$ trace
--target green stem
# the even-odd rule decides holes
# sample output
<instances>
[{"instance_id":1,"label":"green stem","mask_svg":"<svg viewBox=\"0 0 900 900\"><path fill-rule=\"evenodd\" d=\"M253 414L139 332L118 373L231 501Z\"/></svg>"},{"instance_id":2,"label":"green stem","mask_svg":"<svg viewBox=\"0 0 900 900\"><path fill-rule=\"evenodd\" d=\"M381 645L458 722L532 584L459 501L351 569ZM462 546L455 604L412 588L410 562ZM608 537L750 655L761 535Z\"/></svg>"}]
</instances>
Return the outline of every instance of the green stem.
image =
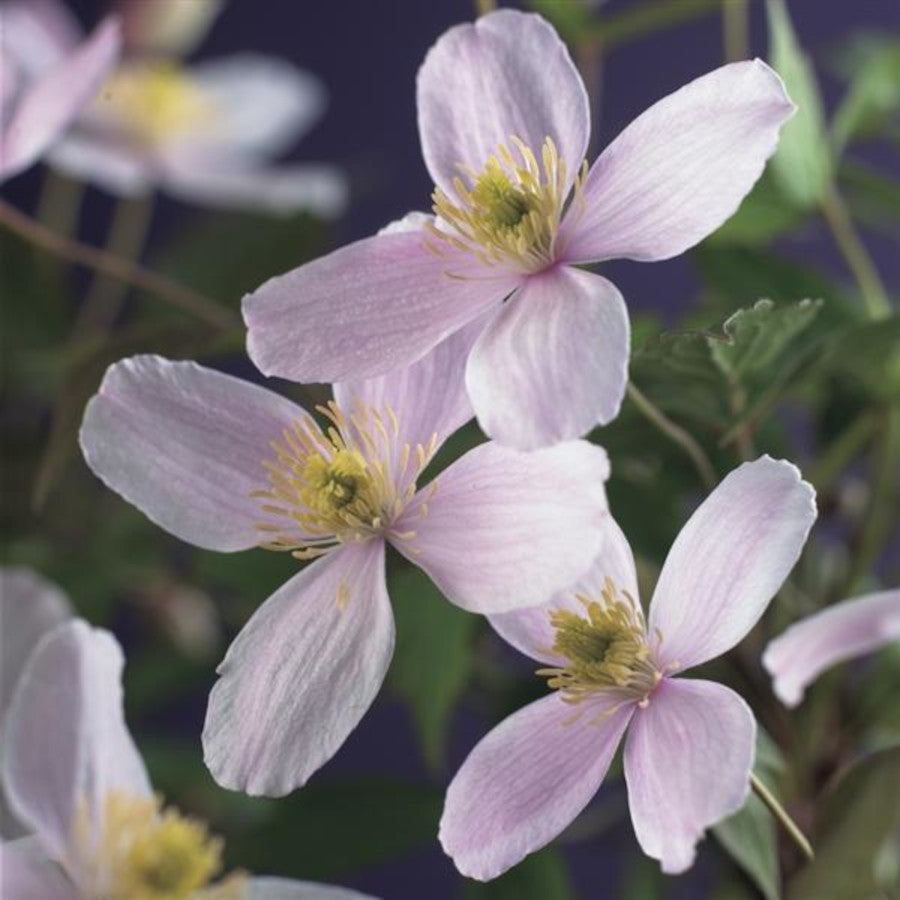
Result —
<instances>
[{"instance_id":1,"label":"green stem","mask_svg":"<svg viewBox=\"0 0 900 900\"><path fill-rule=\"evenodd\" d=\"M750 772L750 781L752 789L786 831L808 860L814 860L814 851L809 841L780 803L755 773Z\"/></svg>"},{"instance_id":2,"label":"green stem","mask_svg":"<svg viewBox=\"0 0 900 900\"><path fill-rule=\"evenodd\" d=\"M872 260L858 234L844 202L836 186L831 184L821 202L821 211L847 264L858 284L865 304L872 319L881 319L891 316L891 306L884 286Z\"/></svg>"},{"instance_id":3,"label":"green stem","mask_svg":"<svg viewBox=\"0 0 900 900\"><path fill-rule=\"evenodd\" d=\"M686 430L671 420L648 399L630 380L627 386L627 394L639 411L665 435L684 450L692 461L705 487L711 491L716 485L718 480L713 466L701 447Z\"/></svg>"},{"instance_id":4,"label":"green stem","mask_svg":"<svg viewBox=\"0 0 900 900\"><path fill-rule=\"evenodd\" d=\"M846 467L863 449L877 430L880 418L873 410L866 410L850 423L824 451L815 463L806 473L806 477L819 493L829 490Z\"/></svg>"},{"instance_id":5,"label":"green stem","mask_svg":"<svg viewBox=\"0 0 900 900\"><path fill-rule=\"evenodd\" d=\"M45 226L58 234L69 235L73 233L80 211L86 188L84 183L61 175L48 168L45 173L36 205L35 218Z\"/></svg>"},{"instance_id":6,"label":"green stem","mask_svg":"<svg viewBox=\"0 0 900 900\"><path fill-rule=\"evenodd\" d=\"M488 14L496 9L496 0L475 0L475 8L476 16L479 17Z\"/></svg>"},{"instance_id":7,"label":"green stem","mask_svg":"<svg viewBox=\"0 0 900 900\"><path fill-rule=\"evenodd\" d=\"M722 5L723 0L655 0L645 0L640 3L635 3L623 12L606 18L587 31L588 35L600 37L603 41L605 50L663 28L683 22L714 11Z\"/></svg>"},{"instance_id":8,"label":"green stem","mask_svg":"<svg viewBox=\"0 0 900 900\"><path fill-rule=\"evenodd\" d=\"M748 0L724 0L722 10L723 43L725 62L733 62L746 59L748 54Z\"/></svg>"}]
</instances>

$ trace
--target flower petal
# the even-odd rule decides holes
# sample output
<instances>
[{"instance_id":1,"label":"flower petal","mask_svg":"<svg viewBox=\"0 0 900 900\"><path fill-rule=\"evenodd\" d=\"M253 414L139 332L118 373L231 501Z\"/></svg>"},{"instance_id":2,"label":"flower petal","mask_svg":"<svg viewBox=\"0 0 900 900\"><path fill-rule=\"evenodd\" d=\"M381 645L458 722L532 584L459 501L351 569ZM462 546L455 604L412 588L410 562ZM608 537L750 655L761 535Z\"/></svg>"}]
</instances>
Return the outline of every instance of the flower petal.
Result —
<instances>
[{"instance_id":1,"label":"flower petal","mask_svg":"<svg viewBox=\"0 0 900 900\"><path fill-rule=\"evenodd\" d=\"M631 815L638 841L646 854L660 861L663 871L674 875L685 871L694 863L696 845L706 829L742 807L749 791L749 778L754 758L756 723L748 706L739 695L718 683L689 679L664 679L645 709L636 709L623 754Z\"/></svg>"},{"instance_id":2,"label":"flower petal","mask_svg":"<svg viewBox=\"0 0 900 900\"><path fill-rule=\"evenodd\" d=\"M48 151L47 160L51 167L66 174L72 178L88 182L117 196L126 197L145 196L150 192L158 179L155 162L133 146L115 140L106 135L77 130L67 134Z\"/></svg>"},{"instance_id":3,"label":"flower petal","mask_svg":"<svg viewBox=\"0 0 900 900\"><path fill-rule=\"evenodd\" d=\"M613 284L598 275L563 266L529 278L482 334L470 356L466 374L468 390L481 427L491 438L520 449L530 449L582 436L598 424L606 424L617 416L628 379L629 321L624 301Z\"/></svg>"},{"instance_id":4,"label":"flower petal","mask_svg":"<svg viewBox=\"0 0 900 900\"><path fill-rule=\"evenodd\" d=\"M255 795L282 796L299 787L339 749L373 701L381 685L394 648L394 625L384 577L384 546L379 540L360 545L348 544L307 566L277 591L259 608L232 644L218 670L220 676L210 695L203 736L206 765L221 786Z\"/></svg>"},{"instance_id":5,"label":"flower petal","mask_svg":"<svg viewBox=\"0 0 900 900\"><path fill-rule=\"evenodd\" d=\"M109 367L99 390L87 406L80 434L81 449L89 466L106 485L143 511L152 521L184 540L209 550L234 551L260 544L261 502L250 495L268 484L263 462L274 457L270 445L302 411L291 402L263 388L190 362L175 362L149 355L124 360Z\"/></svg>"},{"instance_id":6,"label":"flower petal","mask_svg":"<svg viewBox=\"0 0 900 900\"><path fill-rule=\"evenodd\" d=\"M38 77L68 57L83 39L83 34L78 21L66 6L59 0L10 0L0 5L0 56L12 62L29 80Z\"/></svg>"},{"instance_id":7,"label":"flower petal","mask_svg":"<svg viewBox=\"0 0 900 900\"><path fill-rule=\"evenodd\" d=\"M22 99L9 122L4 126L0 146L0 180L11 177L29 167L58 139L87 103L92 99L103 80L116 61L119 52L121 39L118 21L110 16L100 24L86 41L63 60L53 66L34 83L26 88Z\"/></svg>"},{"instance_id":8,"label":"flower petal","mask_svg":"<svg viewBox=\"0 0 900 900\"><path fill-rule=\"evenodd\" d=\"M3 782L12 810L37 835L46 851L57 860L66 860L77 815L85 809L93 825L98 822L106 794L113 789L137 796L149 795L150 787L144 765L126 726L123 712L121 674L124 661L121 649L110 633L90 627L80 619L64 623L45 636L32 654L17 687L6 720L2 768Z\"/></svg>"},{"instance_id":9,"label":"flower petal","mask_svg":"<svg viewBox=\"0 0 900 900\"><path fill-rule=\"evenodd\" d=\"M889 590L847 600L829 607L794 624L767 646L762 659L764 665L773 677L775 693L783 703L792 707L799 704L807 687L825 670L841 662L872 652L889 643L900 639L900 590Z\"/></svg>"},{"instance_id":10,"label":"flower petal","mask_svg":"<svg viewBox=\"0 0 900 900\"><path fill-rule=\"evenodd\" d=\"M556 634L550 623L551 612L565 608L583 615L584 608L577 598L579 594L599 599L607 577L611 579L619 591L627 591L635 601L639 601L638 587L633 554L625 536L610 514L602 522L603 546L590 569L570 586L559 592L548 602L539 606L488 616L489 622L502 638L524 654L547 665L566 665L566 661L552 652Z\"/></svg>"},{"instance_id":11,"label":"flower petal","mask_svg":"<svg viewBox=\"0 0 900 900\"><path fill-rule=\"evenodd\" d=\"M485 882L496 877L536 850L547 844L574 820L598 790L633 711L631 705L604 715L602 703L574 707L553 694L526 706L502 722L475 746L449 786L438 837L446 853L452 857L460 873Z\"/></svg>"},{"instance_id":12,"label":"flower petal","mask_svg":"<svg viewBox=\"0 0 900 900\"><path fill-rule=\"evenodd\" d=\"M717 657L738 643L753 628L797 561L816 516L815 492L792 463L763 456L732 471L695 511L674 542L662 569L650 607L649 628L663 635L656 662L662 666L671 664L682 670Z\"/></svg>"},{"instance_id":13,"label":"flower petal","mask_svg":"<svg viewBox=\"0 0 900 900\"><path fill-rule=\"evenodd\" d=\"M0 621L2 625L0 636L0 725L29 656L44 635L71 616L71 606L65 594L55 585L32 570L22 567L1 567L0 572Z\"/></svg>"},{"instance_id":14,"label":"flower petal","mask_svg":"<svg viewBox=\"0 0 900 900\"><path fill-rule=\"evenodd\" d=\"M428 504L426 514L414 503L396 530L408 529L416 533L410 542L396 542L397 549L425 570L449 600L472 612L497 613L541 604L585 573L603 546L603 524L608 515L604 485L609 473L609 462L603 449L579 440L526 454L488 442L472 449L438 476L434 497L427 486L417 496Z\"/></svg>"},{"instance_id":15,"label":"flower petal","mask_svg":"<svg viewBox=\"0 0 900 900\"><path fill-rule=\"evenodd\" d=\"M524 141L539 156L544 139L552 137L566 166L569 185L584 159L591 127L586 90L566 48L553 28L541 16L505 9L481 17L473 24L462 24L447 30L430 50L417 76L417 101L420 138L426 165L436 185L453 197L453 179L460 174L460 166L478 173L500 144L508 144L513 135Z\"/></svg>"},{"instance_id":16,"label":"flower petal","mask_svg":"<svg viewBox=\"0 0 900 900\"><path fill-rule=\"evenodd\" d=\"M331 382L377 376L416 361L444 338L501 300L515 288L516 281L511 275L489 280L470 270L471 262L448 252L439 257L425 246L426 236L421 230L380 235L359 241L267 282L243 300L243 312L248 331L247 350L254 363L265 375L276 375L300 382Z\"/></svg>"},{"instance_id":17,"label":"flower petal","mask_svg":"<svg viewBox=\"0 0 900 900\"><path fill-rule=\"evenodd\" d=\"M726 65L696 79L653 105L632 123L611 143L592 166L584 187L582 200L573 205L562 226L561 241L564 259L570 262L588 262L622 257L645 261L660 260L678 255L710 234L731 216L757 180L777 144L779 128L795 111L778 75L759 59Z\"/></svg>"},{"instance_id":18,"label":"flower petal","mask_svg":"<svg viewBox=\"0 0 900 900\"><path fill-rule=\"evenodd\" d=\"M46 856L38 840L32 836L18 840L0 843L0 886L4 897L17 900L79 900L80 895L74 884L57 864Z\"/></svg>"},{"instance_id":19,"label":"flower petal","mask_svg":"<svg viewBox=\"0 0 900 900\"><path fill-rule=\"evenodd\" d=\"M369 896L349 889L331 885L273 877L250 877L246 883L245 900L373 900Z\"/></svg>"}]
</instances>

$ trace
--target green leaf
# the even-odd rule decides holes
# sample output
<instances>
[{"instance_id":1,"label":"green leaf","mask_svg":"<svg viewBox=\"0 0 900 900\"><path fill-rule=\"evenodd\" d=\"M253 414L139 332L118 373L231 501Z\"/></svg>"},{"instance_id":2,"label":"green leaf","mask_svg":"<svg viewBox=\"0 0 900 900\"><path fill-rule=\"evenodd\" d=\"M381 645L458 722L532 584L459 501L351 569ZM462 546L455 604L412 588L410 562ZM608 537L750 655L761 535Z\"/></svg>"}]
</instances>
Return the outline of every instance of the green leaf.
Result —
<instances>
[{"instance_id":1,"label":"green leaf","mask_svg":"<svg viewBox=\"0 0 900 900\"><path fill-rule=\"evenodd\" d=\"M900 400L900 316L896 316L877 322L868 322L846 330L834 345L826 361L830 371L879 402L890 403Z\"/></svg>"},{"instance_id":2,"label":"green leaf","mask_svg":"<svg viewBox=\"0 0 900 900\"><path fill-rule=\"evenodd\" d=\"M803 221L805 214L787 200L770 173L766 171L743 201L737 212L720 228L709 237L706 242L708 246L765 244L787 232Z\"/></svg>"},{"instance_id":3,"label":"green leaf","mask_svg":"<svg viewBox=\"0 0 900 900\"><path fill-rule=\"evenodd\" d=\"M464 894L465 900L574 900L575 896L562 856L554 848L546 848L529 856L518 865L500 877L488 883L466 882Z\"/></svg>"},{"instance_id":4,"label":"green leaf","mask_svg":"<svg viewBox=\"0 0 900 900\"><path fill-rule=\"evenodd\" d=\"M879 232L896 242L900 242L900 185L895 178L859 161L844 160L839 171L839 190L845 198L852 216L871 229Z\"/></svg>"},{"instance_id":5,"label":"green leaf","mask_svg":"<svg viewBox=\"0 0 900 900\"><path fill-rule=\"evenodd\" d=\"M567 42L577 42L586 28L592 24L592 16L587 4L579 2L559 2L559 0L530 0L529 4L534 10L542 15L551 23Z\"/></svg>"},{"instance_id":6,"label":"green leaf","mask_svg":"<svg viewBox=\"0 0 900 900\"><path fill-rule=\"evenodd\" d=\"M448 602L421 570L407 566L391 573L389 584L397 631L396 647L389 675L389 684L409 704L428 764L437 770L444 764L444 747L453 709L469 678L473 660L472 637L479 620Z\"/></svg>"},{"instance_id":7,"label":"green leaf","mask_svg":"<svg viewBox=\"0 0 900 900\"><path fill-rule=\"evenodd\" d=\"M808 209L818 204L825 195L832 173L832 163L821 98L812 65L798 44L784 0L767 0L771 65L783 78L788 93L798 108L795 116L783 126L777 151L771 163L773 173L786 196L801 209Z\"/></svg>"},{"instance_id":8,"label":"green leaf","mask_svg":"<svg viewBox=\"0 0 900 900\"><path fill-rule=\"evenodd\" d=\"M822 801L818 818L815 839L816 858L792 880L788 893L789 900L883 900L885 886L879 883L879 859L883 845L900 825L900 805L897 801L897 786L900 782L900 746L870 754L849 769Z\"/></svg>"}]
</instances>

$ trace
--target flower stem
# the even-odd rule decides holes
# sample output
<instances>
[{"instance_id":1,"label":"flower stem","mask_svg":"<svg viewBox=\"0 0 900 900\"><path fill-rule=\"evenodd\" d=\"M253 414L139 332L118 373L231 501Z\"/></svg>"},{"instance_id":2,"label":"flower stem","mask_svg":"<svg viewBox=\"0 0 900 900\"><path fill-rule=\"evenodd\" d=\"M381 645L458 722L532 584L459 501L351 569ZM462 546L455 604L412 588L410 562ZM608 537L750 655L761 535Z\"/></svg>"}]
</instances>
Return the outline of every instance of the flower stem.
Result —
<instances>
[{"instance_id":1,"label":"flower stem","mask_svg":"<svg viewBox=\"0 0 900 900\"><path fill-rule=\"evenodd\" d=\"M232 313L209 298L139 265L119 258L112 254L75 240L57 234L0 199L0 223L27 241L64 260L104 274L156 295L171 305L184 311L220 330L227 330L237 327L240 323Z\"/></svg>"},{"instance_id":2,"label":"flower stem","mask_svg":"<svg viewBox=\"0 0 900 900\"><path fill-rule=\"evenodd\" d=\"M814 860L814 852L812 846L807 838L775 797L755 773L751 772L750 777L751 786L756 794L786 831L808 860Z\"/></svg>"},{"instance_id":3,"label":"flower stem","mask_svg":"<svg viewBox=\"0 0 900 900\"><path fill-rule=\"evenodd\" d=\"M496 0L475 0L475 6L476 16L482 16L488 14L496 9Z\"/></svg>"},{"instance_id":4,"label":"flower stem","mask_svg":"<svg viewBox=\"0 0 900 900\"><path fill-rule=\"evenodd\" d=\"M722 13L722 19L724 54L725 62L733 62L745 59L748 54L748 0L723 0Z\"/></svg>"},{"instance_id":5,"label":"flower stem","mask_svg":"<svg viewBox=\"0 0 900 900\"><path fill-rule=\"evenodd\" d=\"M630 380L627 386L627 394L641 413L672 441L680 446L689 456L706 488L711 491L716 485L718 480L714 469L709 459L701 447L687 431L671 420L642 393Z\"/></svg>"},{"instance_id":6,"label":"flower stem","mask_svg":"<svg viewBox=\"0 0 900 900\"><path fill-rule=\"evenodd\" d=\"M891 306L884 286L874 264L857 232L843 200L836 187L833 183L827 190L821 204L821 211L848 266L857 281L865 304L872 319L882 319L891 315Z\"/></svg>"}]
</instances>

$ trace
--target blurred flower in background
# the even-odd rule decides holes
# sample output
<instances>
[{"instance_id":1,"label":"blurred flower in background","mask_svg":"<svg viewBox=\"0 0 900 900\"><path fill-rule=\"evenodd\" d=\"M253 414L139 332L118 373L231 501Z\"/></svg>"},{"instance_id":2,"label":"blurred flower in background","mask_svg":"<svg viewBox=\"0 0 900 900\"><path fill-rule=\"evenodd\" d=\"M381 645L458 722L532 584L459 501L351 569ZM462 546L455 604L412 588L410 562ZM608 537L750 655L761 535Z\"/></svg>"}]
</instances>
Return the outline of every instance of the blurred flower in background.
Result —
<instances>
[{"instance_id":1,"label":"blurred flower in background","mask_svg":"<svg viewBox=\"0 0 900 900\"><path fill-rule=\"evenodd\" d=\"M144 196L156 188L193 203L287 214L302 208L330 217L345 208L347 189L343 175L333 166L308 164L271 165L272 160L292 147L321 115L325 105L325 89L318 80L286 60L246 53L185 67L173 52L185 49L211 19L214 9L204 2L196 4L204 15L183 17L179 10L194 3L151 4L137 0L124 5L126 27L130 36L125 56L63 139L52 147L47 159L53 167L120 196ZM11 53L32 78L40 78L72 53L78 41L79 27L65 6L52 0L14 4L4 35ZM146 44L139 38L144 28L149 29Z\"/></svg>"}]
</instances>

